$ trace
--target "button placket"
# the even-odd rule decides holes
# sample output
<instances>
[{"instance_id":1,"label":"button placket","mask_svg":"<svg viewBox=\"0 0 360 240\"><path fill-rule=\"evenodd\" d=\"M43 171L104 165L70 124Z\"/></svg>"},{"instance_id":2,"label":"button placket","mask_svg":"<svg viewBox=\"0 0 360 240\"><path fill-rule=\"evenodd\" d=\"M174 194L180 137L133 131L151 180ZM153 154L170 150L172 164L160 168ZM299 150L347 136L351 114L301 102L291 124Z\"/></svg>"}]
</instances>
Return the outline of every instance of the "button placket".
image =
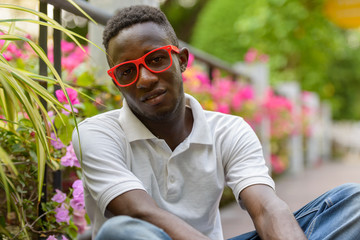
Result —
<instances>
[{"instance_id":1,"label":"button placket","mask_svg":"<svg viewBox=\"0 0 360 240\"><path fill-rule=\"evenodd\" d=\"M175 181L175 177L172 175L170 175L169 178L170 183L172 183L172 185Z\"/></svg>"}]
</instances>

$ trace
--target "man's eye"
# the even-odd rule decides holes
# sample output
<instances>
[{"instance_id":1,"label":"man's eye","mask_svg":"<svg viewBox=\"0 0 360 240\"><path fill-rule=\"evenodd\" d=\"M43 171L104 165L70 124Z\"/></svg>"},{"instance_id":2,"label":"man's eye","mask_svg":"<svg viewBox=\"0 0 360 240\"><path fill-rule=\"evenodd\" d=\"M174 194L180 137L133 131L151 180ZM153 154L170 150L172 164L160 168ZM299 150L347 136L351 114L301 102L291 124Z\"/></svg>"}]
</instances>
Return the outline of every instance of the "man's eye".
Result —
<instances>
[{"instance_id":1,"label":"man's eye","mask_svg":"<svg viewBox=\"0 0 360 240\"><path fill-rule=\"evenodd\" d=\"M163 57L157 57L153 58L151 62L154 63L158 63L162 61L163 59Z\"/></svg>"},{"instance_id":2,"label":"man's eye","mask_svg":"<svg viewBox=\"0 0 360 240\"><path fill-rule=\"evenodd\" d=\"M132 73L133 69L131 67L130 69L124 70L122 73L122 75L127 76L125 75L130 75Z\"/></svg>"}]
</instances>

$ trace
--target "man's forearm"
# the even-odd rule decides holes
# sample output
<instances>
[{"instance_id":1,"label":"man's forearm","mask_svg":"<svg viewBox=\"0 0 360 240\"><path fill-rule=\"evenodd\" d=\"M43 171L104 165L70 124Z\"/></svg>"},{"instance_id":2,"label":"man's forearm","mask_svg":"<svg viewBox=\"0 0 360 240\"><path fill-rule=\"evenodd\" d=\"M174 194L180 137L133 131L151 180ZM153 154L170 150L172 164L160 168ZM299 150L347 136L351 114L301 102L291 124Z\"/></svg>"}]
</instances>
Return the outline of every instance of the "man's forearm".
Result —
<instances>
[{"instance_id":1,"label":"man's forearm","mask_svg":"<svg viewBox=\"0 0 360 240\"><path fill-rule=\"evenodd\" d=\"M139 218L143 220L151 223L161 228L174 240L200 240L204 239L209 240L209 238L204 235L185 222L181 219L174 215L162 209L159 209L154 212L150 214L139 216Z\"/></svg>"},{"instance_id":2,"label":"man's forearm","mask_svg":"<svg viewBox=\"0 0 360 240\"><path fill-rule=\"evenodd\" d=\"M240 193L240 198L243 202L254 223L257 232L262 240L272 240L274 239L279 240L293 240L291 239L300 240L306 239L306 237L290 210L286 203L277 197L273 189L266 185L259 184L257 185L253 185L246 188Z\"/></svg>"},{"instance_id":3,"label":"man's forearm","mask_svg":"<svg viewBox=\"0 0 360 240\"><path fill-rule=\"evenodd\" d=\"M278 240L283 239L285 240L294 239L298 240L307 239L304 233L298 224L296 220L291 212L285 203L277 202L272 205L270 203L270 208L265 210L261 216L254 220L255 226L258 233L262 240L271 240L275 239Z\"/></svg>"},{"instance_id":4,"label":"man's forearm","mask_svg":"<svg viewBox=\"0 0 360 240\"><path fill-rule=\"evenodd\" d=\"M174 240L196 240L209 239L197 230L178 217L158 207L154 200L143 190L131 190L120 195L114 199L110 202L107 208L114 215L126 215L131 217L140 219L150 223L162 229Z\"/></svg>"}]
</instances>

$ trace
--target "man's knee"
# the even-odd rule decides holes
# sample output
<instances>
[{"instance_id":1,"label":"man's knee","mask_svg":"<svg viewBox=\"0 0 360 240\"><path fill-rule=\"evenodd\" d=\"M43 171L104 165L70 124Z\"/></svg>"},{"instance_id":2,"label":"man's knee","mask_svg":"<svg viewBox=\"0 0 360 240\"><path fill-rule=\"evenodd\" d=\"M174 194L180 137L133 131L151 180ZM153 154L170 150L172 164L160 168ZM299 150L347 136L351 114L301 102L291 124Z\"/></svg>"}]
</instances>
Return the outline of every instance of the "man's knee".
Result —
<instances>
[{"instance_id":1,"label":"man's knee","mask_svg":"<svg viewBox=\"0 0 360 240\"><path fill-rule=\"evenodd\" d=\"M341 192L342 192L346 195L359 195L360 193L360 184L356 183L345 183L347 184L343 184L338 187L338 191Z\"/></svg>"},{"instance_id":2,"label":"man's knee","mask_svg":"<svg viewBox=\"0 0 360 240\"><path fill-rule=\"evenodd\" d=\"M356 183L347 183L342 185L341 185L333 189L332 197L329 197L333 200L341 202L345 201L346 202L350 201L353 202L354 200L360 204L360 184Z\"/></svg>"},{"instance_id":3,"label":"man's knee","mask_svg":"<svg viewBox=\"0 0 360 240\"><path fill-rule=\"evenodd\" d=\"M116 216L109 219L102 225L101 229L108 230L116 229L120 227L121 225L121 228L125 228L130 226L134 224L135 223L133 222L137 220L133 218L128 216L123 215L121 216Z\"/></svg>"},{"instance_id":4,"label":"man's knee","mask_svg":"<svg viewBox=\"0 0 360 240\"><path fill-rule=\"evenodd\" d=\"M128 240L137 239L135 240L150 239L170 239L166 233L161 229L145 221L127 216L117 216L111 218L104 223L100 229L97 235L96 240L103 240L101 239L114 240L112 239L120 240L124 239Z\"/></svg>"}]
</instances>

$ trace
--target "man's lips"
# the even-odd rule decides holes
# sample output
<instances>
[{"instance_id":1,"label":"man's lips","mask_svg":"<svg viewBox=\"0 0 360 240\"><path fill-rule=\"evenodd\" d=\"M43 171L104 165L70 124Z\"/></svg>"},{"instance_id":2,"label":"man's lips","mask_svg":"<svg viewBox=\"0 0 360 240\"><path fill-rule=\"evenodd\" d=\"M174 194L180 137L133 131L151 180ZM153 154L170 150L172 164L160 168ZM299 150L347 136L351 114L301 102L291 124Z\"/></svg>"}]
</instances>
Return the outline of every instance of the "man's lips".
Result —
<instances>
[{"instance_id":1,"label":"man's lips","mask_svg":"<svg viewBox=\"0 0 360 240\"><path fill-rule=\"evenodd\" d=\"M143 95L140 99L142 102L145 102L155 98L166 93L166 90L164 89L156 89L152 91Z\"/></svg>"}]
</instances>

